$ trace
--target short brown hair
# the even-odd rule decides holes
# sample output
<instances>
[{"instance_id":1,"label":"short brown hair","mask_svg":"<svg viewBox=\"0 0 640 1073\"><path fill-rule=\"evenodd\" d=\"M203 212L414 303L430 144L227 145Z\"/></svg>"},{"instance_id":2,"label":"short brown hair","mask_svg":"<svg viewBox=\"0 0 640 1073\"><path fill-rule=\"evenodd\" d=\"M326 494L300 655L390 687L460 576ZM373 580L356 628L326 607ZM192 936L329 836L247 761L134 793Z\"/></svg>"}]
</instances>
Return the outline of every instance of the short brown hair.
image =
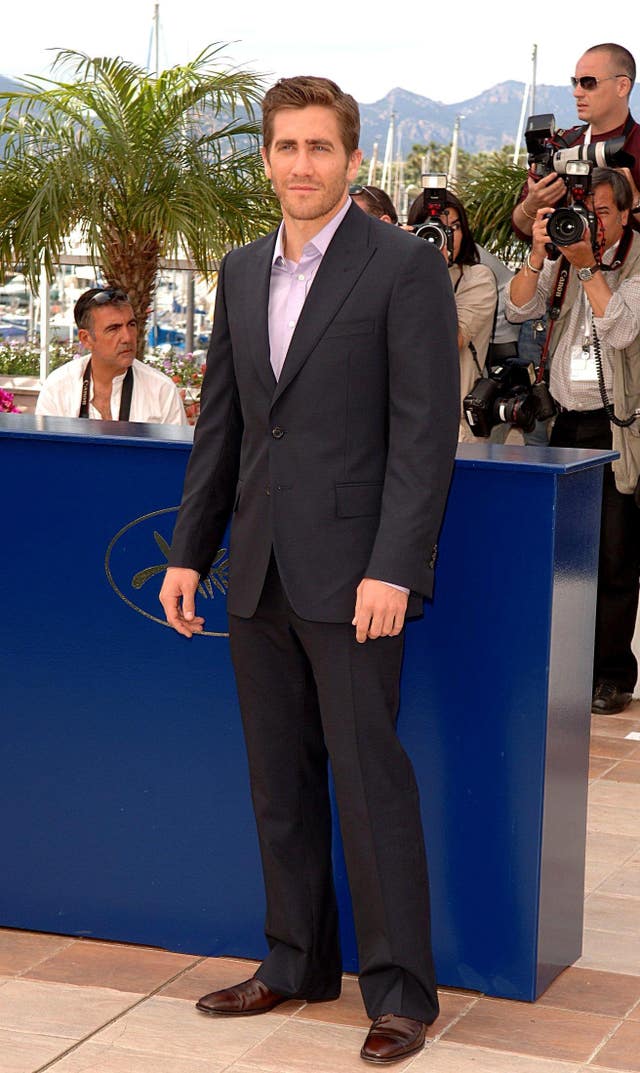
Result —
<instances>
[{"instance_id":1,"label":"short brown hair","mask_svg":"<svg viewBox=\"0 0 640 1073\"><path fill-rule=\"evenodd\" d=\"M636 78L636 66L634 58L631 52L623 46L615 43L602 43L588 48L585 54L607 52L610 56L614 69L617 69L617 74L623 75L629 78L632 88Z\"/></svg>"},{"instance_id":2,"label":"short brown hair","mask_svg":"<svg viewBox=\"0 0 640 1073\"><path fill-rule=\"evenodd\" d=\"M290 108L300 109L310 106L320 106L333 109L336 113L344 148L349 156L358 149L360 130L360 118L358 104L352 96L343 92L335 82L325 78L313 76L297 76L278 80L267 92L262 103L263 125L263 144L268 151L273 138L274 115L281 109Z\"/></svg>"}]
</instances>

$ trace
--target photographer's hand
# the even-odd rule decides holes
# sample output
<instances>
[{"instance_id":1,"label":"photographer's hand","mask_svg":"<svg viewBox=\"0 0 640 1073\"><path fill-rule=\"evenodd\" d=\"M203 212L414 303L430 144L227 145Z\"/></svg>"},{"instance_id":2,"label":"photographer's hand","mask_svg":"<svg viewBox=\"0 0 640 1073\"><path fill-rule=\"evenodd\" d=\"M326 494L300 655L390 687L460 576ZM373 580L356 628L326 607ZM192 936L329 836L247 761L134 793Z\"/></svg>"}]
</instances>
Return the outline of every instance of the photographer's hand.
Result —
<instances>
[{"instance_id":1,"label":"photographer's hand","mask_svg":"<svg viewBox=\"0 0 640 1073\"><path fill-rule=\"evenodd\" d=\"M595 317L603 317L612 294L603 271L597 271L591 280L585 280L581 281ZM593 268L597 262L592 246L590 235L586 232L581 241L563 248L562 252L575 270L586 267Z\"/></svg>"},{"instance_id":2,"label":"photographer's hand","mask_svg":"<svg viewBox=\"0 0 640 1073\"><path fill-rule=\"evenodd\" d=\"M553 172L537 181L531 176L527 179L528 191L526 198L517 205L514 211L513 220L516 226L526 235L531 236L535 218L540 209L547 206L553 206L560 201L566 192L566 187L562 178Z\"/></svg>"},{"instance_id":3,"label":"photographer's hand","mask_svg":"<svg viewBox=\"0 0 640 1073\"><path fill-rule=\"evenodd\" d=\"M536 218L532 226L532 245L531 250L523 266L511 281L510 290L511 301L518 307L526 305L535 295L540 271L547 257L546 245L548 241L547 226L547 216L552 210L551 206L545 205L537 210Z\"/></svg>"}]
</instances>

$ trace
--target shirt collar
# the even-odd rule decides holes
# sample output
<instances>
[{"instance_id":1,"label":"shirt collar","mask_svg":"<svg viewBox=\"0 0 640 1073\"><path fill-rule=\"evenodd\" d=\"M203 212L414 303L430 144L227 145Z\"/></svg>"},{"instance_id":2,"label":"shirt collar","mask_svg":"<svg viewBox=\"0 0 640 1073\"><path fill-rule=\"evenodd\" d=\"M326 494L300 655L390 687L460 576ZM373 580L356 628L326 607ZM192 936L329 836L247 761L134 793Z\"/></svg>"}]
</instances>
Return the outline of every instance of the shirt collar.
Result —
<instances>
[{"instance_id":1,"label":"shirt collar","mask_svg":"<svg viewBox=\"0 0 640 1073\"><path fill-rule=\"evenodd\" d=\"M318 254L323 257L329 245L352 204L352 199L348 196L345 204L312 239L305 244L303 254ZM286 260L284 253L284 221L282 221L278 229L272 261L272 265Z\"/></svg>"}]
</instances>

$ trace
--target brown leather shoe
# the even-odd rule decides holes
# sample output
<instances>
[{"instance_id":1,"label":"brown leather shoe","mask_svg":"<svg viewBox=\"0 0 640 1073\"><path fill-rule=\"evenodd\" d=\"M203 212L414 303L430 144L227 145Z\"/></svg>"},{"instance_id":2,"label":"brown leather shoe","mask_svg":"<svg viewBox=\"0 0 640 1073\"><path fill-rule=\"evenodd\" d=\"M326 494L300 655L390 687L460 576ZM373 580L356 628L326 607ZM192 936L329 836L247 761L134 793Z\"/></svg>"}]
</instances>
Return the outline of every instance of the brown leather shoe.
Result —
<instances>
[{"instance_id":1,"label":"brown leather shoe","mask_svg":"<svg viewBox=\"0 0 640 1073\"><path fill-rule=\"evenodd\" d=\"M398 1015L386 1014L374 1019L360 1054L361 1058L374 1063L383 1064L395 1062L415 1053L424 1047L426 1026L423 1022Z\"/></svg>"},{"instance_id":2,"label":"brown leather shoe","mask_svg":"<svg viewBox=\"0 0 640 1073\"><path fill-rule=\"evenodd\" d=\"M254 977L235 986L210 993L204 996L196 1003L196 1007L199 1011L213 1015L241 1016L261 1014L269 1011L278 1005L287 1001L287 997L274 993L258 978Z\"/></svg>"}]
</instances>

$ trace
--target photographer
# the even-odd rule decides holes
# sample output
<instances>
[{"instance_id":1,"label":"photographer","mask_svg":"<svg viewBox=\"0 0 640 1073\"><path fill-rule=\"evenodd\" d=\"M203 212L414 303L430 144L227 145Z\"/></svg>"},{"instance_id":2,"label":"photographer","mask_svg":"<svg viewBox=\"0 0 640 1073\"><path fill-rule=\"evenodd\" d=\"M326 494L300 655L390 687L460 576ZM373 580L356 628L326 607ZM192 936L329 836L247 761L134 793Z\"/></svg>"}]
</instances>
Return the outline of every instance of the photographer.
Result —
<instances>
[{"instance_id":1,"label":"photographer","mask_svg":"<svg viewBox=\"0 0 640 1073\"><path fill-rule=\"evenodd\" d=\"M458 343L460 359L461 401L465 397L483 371L493 328L497 301L496 281L492 270L481 263L464 207L457 197L447 190L443 194L445 206L442 214L444 227L450 230L448 245L444 245L441 252L447 261L455 298L458 318ZM408 215L408 225L414 227L431 218L425 208L424 200L421 195L413 202ZM461 417L458 441L474 442L475 438L465 420Z\"/></svg>"},{"instance_id":2,"label":"photographer","mask_svg":"<svg viewBox=\"0 0 640 1073\"><path fill-rule=\"evenodd\" d=\"M542 315L550 307L552 314L546 348L550 366L550 389L558 410L550 441L551 446L619 450L622 458L605 468L604 479L594 661L593 713L611 714L623 711L630 702L637 675L637 664L631 649L637 610L640 566L640 512L633 498L640 470L640 424L637 419L624 428L615 422L631 418L640 403L640 236L629 228L632 193L626 178L614 169L594 169L591 181L592 196L585 201L585 214L593 209L595 220L579 229L578 240L562 246L560 261L548 258L551 205L538 207L532 230L532 248L525 264L513 279L506 302L507 317L515 322Z\"/></svg>"},{"instance_id":3,"label":"photographer","mask_svg":"<svg viewBox=\"0 0 640 1073\"><path fill-rule=\"evenodd\" d=\"M635 60L625 47L612 43L605 43L590 47L577 63L575 75L571 80L580 125L554 134L554 144L561 148L601 143L617 137L624 137L624 149L636 159L632 169L623 169L632 189L632 211L640 222L640 128L629 112L629 98L636 76ZM544 206L555 206L561 202L567 190L562 178L553 171L539 178L532 169L512 215L513 228L520 238L529 239L538 210Z\"/></svg>"}]
</instances>

